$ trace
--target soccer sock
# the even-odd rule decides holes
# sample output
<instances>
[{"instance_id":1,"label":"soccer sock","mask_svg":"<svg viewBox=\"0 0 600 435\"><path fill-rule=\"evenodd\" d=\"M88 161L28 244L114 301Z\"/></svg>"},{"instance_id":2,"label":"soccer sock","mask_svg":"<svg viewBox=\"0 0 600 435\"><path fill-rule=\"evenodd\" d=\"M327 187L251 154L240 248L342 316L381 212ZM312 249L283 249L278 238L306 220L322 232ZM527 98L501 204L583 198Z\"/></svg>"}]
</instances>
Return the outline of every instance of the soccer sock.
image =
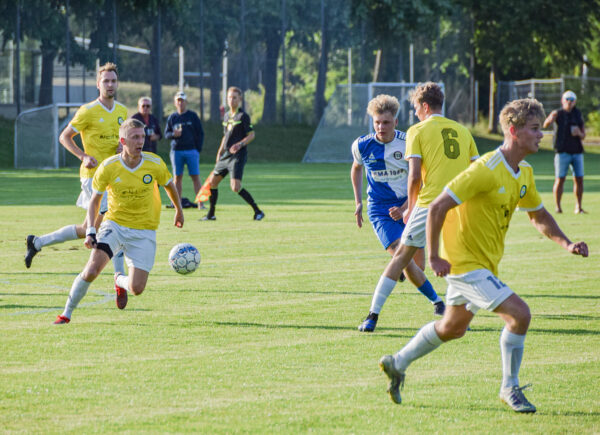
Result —
<instances>
[{"instance_id":1,"label":"soccer sock","mask_svg":"<svg viewBox=\"0 0 600 435\"><path fill-rule=\"evenodd\" d=\"M124 255L122 251L121 251L114 255L113 256L112 260L113 264L115 273L125 274L124 259Z\"/></svg>"},{"instance_id":2,"label":"soccer sock","mask_svg":"<svg viewBox=\"0 0 600 435\"><path fill-rule=\"evenodd\" d=\"M404 373L410 364L415 360L433 351L443 343L435 330L435 321L432 321L421 328L415 336L397 353L394 356L395 367L402 373Z\"/></svg>"},{"instance_id":3,"label":"soccer sock","mask_svg":"<svg viewBox=\"0 0 600 435\"><path fill-rule=\"evenodd\" d=\"M115 281L116 285L124 289L130 293L132 293L129 287L129 276L123 274L119 275L118 275Z\"/></svg>"},{"instance_id":4,"label":"soccer sock","mask_svg":"<svg viewBox=\"0 0 600 435\"><path fill-rule=\"evenodd\" d=\"M215 215L215 211L216 205L218 198L218 189L210 189L211 193L211 195L209 198L210 207L208 212L208 216L213 216Z\"/></svg>"},{"instance_id":5,"label":"soccer sock","mask_svg":"<svg viewBox=\"0 0 600 435\"><path fill-rule=\"evenodd\" d=\"M438 296L429 280L426 279L424 283L419 287L418 288L419 291L430 300L434 304L441 301L442 299Z\"/></svg>"},{"instance_id":6,"label":"soccer sock","mask_svg":"<svg viewBox=\"0 0 600 435\"><path fill-rule=\"evenodd\" d=\"M256 204L252 196L246 189L242 188L238 193L253 209L255 213L258 213L260 210Z\"/></svg>"},{"instance_id":7,"label":"soccer sock","mask_svg":"<svg viewBox=\"0 0 600 435\"><path fill-rule=\"evenodd\" d=\"M70 319L73 311L77 306L80 301L85 295L90 287L91 283L86 281L79 274L75 279L72 285L62 316L66 317Z\"/></svg>"},{"instance_id":8,"label":"soccer sock","mask_svg":"<svg viewBox=\"0 0 600 435\"><path fill-rule=\"evenodd\" d=\"M500 343L502 362L503 376L501 389L505 389L519 385L518 376L524 350L525 335L520 335L512 333L505 327L502 331L500 338Z\"/></svg>"},{"instance_id":9,"label":"soccer sock","mask_svg":"<svg viewBox=\"0 0 600 435\"><path fill-rule=\"evenodd\" d=\"M79 239L78 238L76 229L76 225L68 225L57 230L49 234L43 235L34 239L34 245L37 250L40 250L42 247L64 242L66 241Z\"/></svg>"},{"instance_id":10,"label":"soccer sock","mask_svg":"<svg viewBox=\"0 0 600 435\"><path fill-rule=\"evenodd\" d=\"M384 304L396 285L396 281L389 278L382 274L373 295L370 312L377 314L379 314Z\"/></svg>"}]
</instances>

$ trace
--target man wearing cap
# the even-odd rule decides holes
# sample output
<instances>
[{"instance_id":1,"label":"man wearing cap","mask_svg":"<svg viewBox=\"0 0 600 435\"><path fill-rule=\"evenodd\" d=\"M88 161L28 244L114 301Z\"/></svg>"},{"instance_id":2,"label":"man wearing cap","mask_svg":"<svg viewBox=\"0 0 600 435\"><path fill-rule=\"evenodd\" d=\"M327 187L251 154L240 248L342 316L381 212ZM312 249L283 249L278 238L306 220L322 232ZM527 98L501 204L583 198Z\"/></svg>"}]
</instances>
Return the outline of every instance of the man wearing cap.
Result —
<instances>
[{"instance_id":1,"label":"man wearing cap","mask_svg":"<svg viewBox=\"0 0 600 435\"><path fill-rule=\"evenodd\" d=\"M138 100L138 112L131 117L144 123L145 127L144 129L146 134L143 149L143 151L157 153L157 141L162 138L162 133L158 119L151 113L152 107L152 101L150 97L144 96Z\"/></svg>"},{"instance_id":2,"label":"man wearing cap","mask_svg":"<svg viewBox=\"0 0 600 435\"><path fill-rule=\"evenodd\" d=\"M198 115L193 111L187 109L187 95L182 91L178 91L173 99L177 111L168 116L164 137L171 140L171 150L170 155L175 184L183 205L185 207L184 202L188 202L182 196L182 178L184 170L184 166L187 165L189 174L193 182L195 194L200 190L202 184L200 179L199 162L199 155L202 149L204 136L204 132Z\"/></svg>"},{"instance_id":3,"label":"man wearing cap","mask_svg":"<svg viewBox=\"0 0 600 435\"><path fill-rule=\"evenodd\" d=\"M556 122L554 135L555 165L555 180L553 191L557 213L562 213L561 202L565 179L570 165L575 179L573 189L576 200L575 213L587 213L582 209L583 180L584 174L582 141L585 137L585 129L582 114L575 106L577 97L573 91L568 90L562 96L561 102L562 108L551 112L544 122L543 127L546 128Z\"/></svg>"}]
</instances>

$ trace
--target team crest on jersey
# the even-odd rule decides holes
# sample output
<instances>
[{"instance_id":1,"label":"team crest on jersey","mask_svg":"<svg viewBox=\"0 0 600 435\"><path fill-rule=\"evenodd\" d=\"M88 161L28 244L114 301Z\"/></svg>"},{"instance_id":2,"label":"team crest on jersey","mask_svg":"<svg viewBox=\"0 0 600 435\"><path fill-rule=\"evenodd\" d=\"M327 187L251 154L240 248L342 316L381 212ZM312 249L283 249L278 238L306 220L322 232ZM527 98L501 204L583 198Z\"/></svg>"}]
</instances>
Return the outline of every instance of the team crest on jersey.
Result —
<instances>
[{"instance_id":1,"label":"team crest on jersey","mask_svg":"<svg viewBox=\"0 0 600 435\"><path fill-rule=\"evenodd\" d=\"M402 152L398 151L396 151L395 153L394 151L393 157L397 160L402 160L403 154L402 156Z\"/></svg>"},{"instance_id":2,"label":"team crest on jersey","mask_svg":"<svg viewBox=\"0 0 600 435\"><path fill-rule=\"evenodd\" d=\"M122 117L118 117L118 124L121 125L124 121Z\"/></svg>"},{"instance_id":3,"label":"team crest on jersey","mask_svg":"<svg viewBox=\"0 0 600 435\"><path fill-rule=\"evenodd\" d=\"M523 198L525 195L527 191L527 189L526 185L522 185L520 192L520 198Z\"/></svg>"},{"instance_id":4,"label":"team crest on jersey","mask_svg":"<svg viewBox=\"0 0 600 435\"><path fill-rule=\"evenodd\" d=\"M151 183L153 179L152 175L148 174L145 174L142 179L145 184L147 184Z\"/></svg>"}]
</instances>

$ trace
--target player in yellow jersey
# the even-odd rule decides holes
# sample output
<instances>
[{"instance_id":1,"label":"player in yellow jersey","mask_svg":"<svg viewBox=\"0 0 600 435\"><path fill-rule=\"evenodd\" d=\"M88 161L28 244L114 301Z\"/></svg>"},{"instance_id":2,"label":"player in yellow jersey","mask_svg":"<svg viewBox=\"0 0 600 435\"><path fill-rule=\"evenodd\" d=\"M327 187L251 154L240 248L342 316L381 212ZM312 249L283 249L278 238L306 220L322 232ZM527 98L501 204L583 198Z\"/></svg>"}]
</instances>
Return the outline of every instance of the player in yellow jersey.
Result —
<instances>
[{"instance_id":1,"label":"player in yellow jersey","mask_svg":"<svg viewBox=\"0 0 600 435\"><path fill-rule=\"evenodd\" d=\"M92 193L92 179L99 163L118 152L119 142L119 127L127 117L127 108L115 100L116 93L118 86L118 75L117 66L112 63L107 63L99 68L97 75L97 87L99 91L99 98L79 108L71 122L62 132L59 139L62 145L82 162L80 167L81 193L77 201L78 206L87 209ZM26 241L27 251L25 257L25 263L27 268L31 267L32 259L43 247L85 237L85 227L92 224L99 226L107 207L106 196L100 207L100 213L96 222L65 226L51 233L37 237L33 235L27 236ZM118 253L113 260L116 271L124 271L122 254ZM72 139L79 134L83 144L83 151Z\"/></svg>"},{"instance_id":2,"label":"player in yellow jersey","mask_svg":"<svg viewBox=\"0 0 600 435\"><path fill-rule=\"evenodd\" d=\"M407 197L407 207L402 217L406 225L398 247L379 280L375 289L375 294L390 294L395 286L403 270L411 261L418 250L425 247L425 226L427 217L428 205L442 190L446 183L469 166L470 162L478 157L476 145L468 129L441 115L445 95L436 83L428 82L417 86L410 97L418 118L421 122L409 128L407 132L406 158L409 162ZM441 301L435 305L435 314L442 315L446 306Z\"/></svg>"},{"instance_id":3,"label":"player in yellow jersey","mask_svg":"<svg viewBox=\"0 0 600 435\"><path fill-rule=\"evenodd\" d=\"M427 324L396 354L382 357L379 364L390 380L388 391L394 403L401 403L400 388L403 384L407 367L415 360L434 350L443 343L463 336L478 309L484 309L498 314L505 322L500 341L503 377L499 397L517 412L533 413L537 410L525 397L519 384L518 376L523 354L525 337L531 317L528 305L496 276L498 264L503 255L505 234L516 206L528 212L530 221L537 230L573 254L588 257L588 246L583 242L572 243L561 230L551 215L544 207L535 185L532 167L523 160L527 155L537 152L542 135L541 129L545 114L542 105L535 99L522 99L510 102L501 110L500 119L504 135L504 143L496 150L488 153L451 181L430 205L427 223L427 245L430 265L437 276L445 276L448 283L446 312L441 320ZM439 256L440 232L443 237L443 249Z\"/></svg>"},{"instance_id":4,"label":"player in yellow jersey","mask_svg":"<svg viewBox=\"0 0 600 435\"><path fill-rule=\"evenodd\" d=\"M160 157L152 153L142 152L145 137L144 124L137 119L129 119L123 123L120 129L120 142L122 149L120 154L103 160L93 178L93 192L88 208L86 222L95 222L104 193L108 192L108 212L96 236L96 228L92 225L87 225L86 232L85 246L92 249L89 259L82 273L77 276L71 288L64 312L56 318L55 324L69 323L72 312L86 293L90 285L105 267L114 252L124 251L129 269L129 276L119 272L115 273L115 289L117 293L117 308L124 309L127 303L127 291L137 295L142 294L154 262L156 247L156 230L159 224L161 204L158 186L163 185L175 208L174 226L183 227L184 218L177 189L165 164Z\"/></svg>"}]
</instances>

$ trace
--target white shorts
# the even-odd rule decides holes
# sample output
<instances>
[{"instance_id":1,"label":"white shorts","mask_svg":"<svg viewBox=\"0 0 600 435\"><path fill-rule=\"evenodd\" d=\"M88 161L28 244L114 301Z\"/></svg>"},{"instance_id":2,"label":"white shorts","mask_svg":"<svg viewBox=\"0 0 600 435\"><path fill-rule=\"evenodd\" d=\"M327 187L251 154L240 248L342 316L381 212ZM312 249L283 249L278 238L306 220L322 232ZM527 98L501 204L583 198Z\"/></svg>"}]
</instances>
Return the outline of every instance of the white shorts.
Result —
<instances>
[{"instance_id":1,"label":"white shorts","mask_svg":"<svg viewBox=\"0 0 600 435\"><path fill-rule=\"evenodd\" d=\"M419 248L424 248L426 244L426 224L428 213L428 208L415 207L410 216L402 234L401 243L407 246L411 246Z\"/></svg>"},{"instance_id":2,"label":"white shorts","mask_svg":"<svg viewBox=\"0 0 600 435\"><path fill-rule=\"evenodd\" d=\"M76 205L82 208L87 210L93 193L92 184L92 178L80 178L81 184L81 192L77 200ZM104 214L108 210L107 205L107 192L105 191L103 195L100 207L99 213Z\"/></svg>"},{"instance_id":3,"label":"white shorts","mask_svg":"<svg viewBox=\"0 0 600 435\"><path fill-rule=\"evenodd\" d=\"M449 275L445 277L448 284L446 295L446 305L457 306L467 304L466 309L474 313L481 309L492 311L498 307L505 300L514 293L507 285L503 283L490 271L486 269L479 269L459 275Z\"/></svg>"},{"instance_id":4,"label":"white shorts","mask_svg":"<svg viewBox=\"0 0 600 435\"><path fill-rule=\"evenodd\" d=\"M97 242L108 244L113 254L123 251L128 267L134 267L145 271L150 272L154 264L156 249L156 234L155 230L145 230L128 228L118 224L106 218L101 225L97 235Z\"/></svg>"}]
</instances>

